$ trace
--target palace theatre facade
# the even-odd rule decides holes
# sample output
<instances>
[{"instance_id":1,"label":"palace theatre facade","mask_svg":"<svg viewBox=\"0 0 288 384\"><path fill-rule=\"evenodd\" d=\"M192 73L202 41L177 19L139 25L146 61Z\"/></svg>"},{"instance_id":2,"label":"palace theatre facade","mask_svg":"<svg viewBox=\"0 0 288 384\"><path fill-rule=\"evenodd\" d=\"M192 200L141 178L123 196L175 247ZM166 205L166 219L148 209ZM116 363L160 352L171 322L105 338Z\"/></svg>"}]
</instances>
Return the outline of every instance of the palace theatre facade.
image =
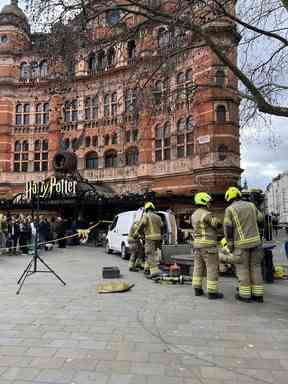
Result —
<instances>
[{"instance_id":1,"label":"palace theatre facade","mask_svg":"<svg viewBox=\"0 0 288 384\"><path fill-rule=\"evenodd\" d=\"M239 98L237 94L237 80L207 47L201 45L173 61L172 70L167 64L151 78L151 70L161 54L170 54L191 37L188 33L180 36L159 26L150 26L148 31L139 34L134 38L109 47L101 46L100 41L120 15L115 12L92 21L89 27L96 44L74 52L73 59L68 66L43 54L44 34L31 34L28 19L14 0L0 12L0 199L9 199L23 191L27 182L42 180L54 174L52 160L62 144L68 150L77 154L79 174L91 184L105 186L118 197L133 193L140 194L152 190L160 200L170 196L168 205L177 213L191 210L193 192L204 190L213 193L223 193L227 186L237 184L241 175L239 146ZM237 45L239 38L233 25L228 20L211 23L211 31L221 39L231 59L237 61ZM60 75L69 71L69 80L62 81ZM137 22L135 15L129 23Z\"/></svg>"}]
</instances>

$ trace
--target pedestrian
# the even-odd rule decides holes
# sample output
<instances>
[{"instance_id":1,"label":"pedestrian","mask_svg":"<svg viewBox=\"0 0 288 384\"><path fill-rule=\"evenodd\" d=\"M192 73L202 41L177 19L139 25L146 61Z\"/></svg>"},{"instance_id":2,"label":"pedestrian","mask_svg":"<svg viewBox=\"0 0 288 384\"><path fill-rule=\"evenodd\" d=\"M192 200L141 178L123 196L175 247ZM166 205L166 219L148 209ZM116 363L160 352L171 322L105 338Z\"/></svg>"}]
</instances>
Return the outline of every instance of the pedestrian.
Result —
<instances>
[{"instance_id":1,"label":"pedestrian","mask_svg":"<svg viewBox=\"0 0 288 384\"><path fill-rule=\"evenodd\" d=\"M239 189L235 187L231 187L226 191L225 200L231 204L225 209L224 226L225 237L227 241L229 249L233 254L239 283L238 292L236 292L235 298L240 301L249 302L252 300L256 302L263 302L264 290L261 268L261 264L263 256L263 250L261 244L261 240L258 225L263 222L263 216L253 203L241 199L242 195Z\"/></svg>"},{"instance_id":2,"label":"pedestrian","mask_svg":"<svg viewBox=\"0 0 288 384\"><path fill-rule=\"evenodd\" d=\"M66 239L64 239L65 235L65 225L64 220L60 217L58 217L56 221L56 228L55 228L58 241L58 244L59 248L66 248Z\"/></svg>"},{"instance_id":3,"label":"pedestrian","mask_svg":"<svg viewBox=\"0 0 288 384\"><path fill-rule=\"evenodd\" d=\"M0 214L0 241L1 253L5 253L6 249L6 240L8 232L7 221L6 215Z\"/></svg>"},{"instance_id":4,"label":"pedestrian","mask_svg":"<svg viewBox=\"0 0 288 384\"><path fill-rule=\"evenodd\" d=\"M202 285L205 274L207 270L207 287L208 299L221 299L225 296L218 289L218 281L219 259L217 245L217 239L220 235L222 231L222 224L209 210L212 198L207 192L200 192L195 195L194 202L197 207L191 218L193 237L193 245L194 267L192 282L196 296L202 296L204 293Z\"/></svg>"},{"instance_id":5,"label":"pedestrian","mask_svg":"<svg viewBox=\"0 0 288 384\"><path fill-rule=\"evenodd\" d=\"M136 230L134 234L135 239L143 231L145 238L145 257L146 259L144 273L151 278L157 277L160 273L157 263L157 249L161 248L162 240L162 232L163 224L160 216L155 213L155 205L151 202L147 202L144 207L144 212Z\"/></svg>"}]
</instances>

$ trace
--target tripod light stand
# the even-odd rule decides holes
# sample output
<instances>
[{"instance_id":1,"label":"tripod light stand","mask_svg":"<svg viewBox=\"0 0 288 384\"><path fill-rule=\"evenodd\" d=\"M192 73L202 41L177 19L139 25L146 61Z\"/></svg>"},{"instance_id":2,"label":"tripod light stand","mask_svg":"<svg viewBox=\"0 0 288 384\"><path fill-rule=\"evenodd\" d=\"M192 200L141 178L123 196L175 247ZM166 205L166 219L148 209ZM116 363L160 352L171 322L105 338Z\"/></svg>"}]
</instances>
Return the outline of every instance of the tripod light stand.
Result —
<instances>
[{"instance_id":1,"label":"tripod light stand","mask_svg":"<svg viewBox=\"0 0 288 384\"><path fill-rule=\"evenodd\" d=\"M39 230L39 222L40 200L40 191L38 187L37 189L37 194L36 217L36 232L34 242L34 253L32 258L19 279L17 283L19 286L17 291L16 292L17 296L19 294L24 283L27 277L31 276L32 274L40 272L41 273L52 273L63 285L67 285L54 270L46 263L43 260L39 255L38 252L38 246L39 240L38 242ZM38 264L39 262L47 268L47 270L39 270L38 268ZM33 197L32 199L32 206L33 204Z\"/></svg>"}]
</instances>

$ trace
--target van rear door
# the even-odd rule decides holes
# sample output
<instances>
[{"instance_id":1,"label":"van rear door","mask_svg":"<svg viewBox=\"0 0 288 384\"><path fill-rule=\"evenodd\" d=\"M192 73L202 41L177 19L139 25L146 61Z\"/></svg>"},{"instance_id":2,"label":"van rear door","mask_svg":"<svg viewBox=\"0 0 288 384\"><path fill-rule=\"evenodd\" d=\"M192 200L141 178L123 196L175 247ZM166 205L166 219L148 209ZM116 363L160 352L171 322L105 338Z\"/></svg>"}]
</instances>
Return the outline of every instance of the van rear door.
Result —
<instances>
[{"instance_id":1,"label":"van rear door","mask_svg":"<svg viewBox=\"0 0 288 384\"><path fill-rule=\"evenodd\" d=\"M118 215L118 219L117 223L116 228L117 237L115 237L115 247L117 251L121 252L121 247L122 243L126 243L124 244L126 245L129 232L131 228L134 221L135 213L136 212L130 211L129 212L120 214Z\"/></svg>"}]
</instances>

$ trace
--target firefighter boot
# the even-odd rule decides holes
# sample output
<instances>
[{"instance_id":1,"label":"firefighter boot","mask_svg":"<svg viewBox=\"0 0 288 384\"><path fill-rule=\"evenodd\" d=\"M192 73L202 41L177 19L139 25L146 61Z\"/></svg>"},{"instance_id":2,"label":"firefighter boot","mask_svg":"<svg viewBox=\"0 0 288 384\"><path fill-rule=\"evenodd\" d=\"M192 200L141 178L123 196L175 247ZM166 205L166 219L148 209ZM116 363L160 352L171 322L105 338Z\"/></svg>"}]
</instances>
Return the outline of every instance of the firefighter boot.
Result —
<instances>
[{"instance_id":1,"label":"firefighter boot","mask_svg":"<svg viewBox=\"0 0 288 384\"><path fill-rule=\"evenodd\" d=\"M235 299L239 301L247 303L251 303L251 298L247 298L240 296L238 292L235 294Z\"/></svg>"},{"instance_id":2,"label":"firefighter boot","mask_svg":"<svg viewBox=\"0 0 288 384\"><path fill-rule=\"evenodd\" d=\"M223 293L219 292L215 292L211 293L212 292L208 293L208 299L213 300L219 299L223 299L224 297Z\"/></svg>"},{"instance_id":3,"label":"firefighter boot","mask_svg":"<svg viewBox=\"0 0 288 384\"><path fill-rule=\"evenodd\" d=\"M204 292L202 288L194 288L195 296L200 296L204 295Z\"/></svg>"},{"instance_id":4,"label":"firefighter boot","mask_svg":"<svg viewBox=\"0 0 288 384\"><path fill-rule=\"evenodd\" d=\"M252 296L252 300L253 302L264 303L264 299L263 296Z\"/></svg>"}]
</instances>

